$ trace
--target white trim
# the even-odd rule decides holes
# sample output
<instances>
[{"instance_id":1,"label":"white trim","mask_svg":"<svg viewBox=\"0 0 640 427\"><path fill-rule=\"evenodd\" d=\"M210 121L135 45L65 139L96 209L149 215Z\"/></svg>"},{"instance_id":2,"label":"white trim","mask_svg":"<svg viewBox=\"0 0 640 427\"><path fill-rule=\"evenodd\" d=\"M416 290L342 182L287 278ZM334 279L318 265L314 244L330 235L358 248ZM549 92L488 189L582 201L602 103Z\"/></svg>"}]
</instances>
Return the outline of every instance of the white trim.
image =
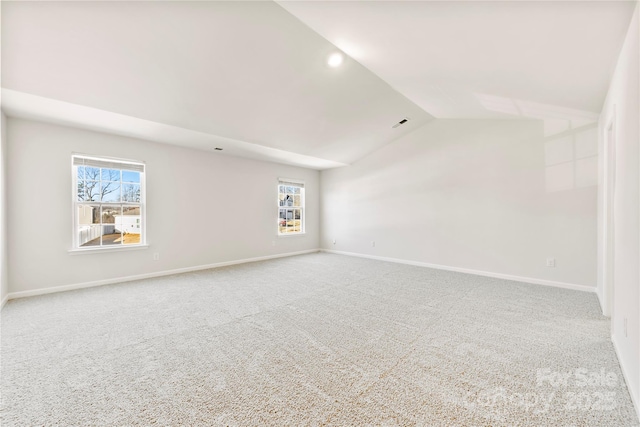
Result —
<instances>
[{"instance_id":1,"label":"white trim","mask_svg":"<svg viewBox=\"0 0 640 427\"><path fill-rule=\"evenodd\" d=\"M0 303L0 310L4 307L6 303L9 299L9 294L5 295L5 296Z\"/></svg>"},{"instance_id":2,"label":"white trim","mask_svg":"<svg viewBox=\"0 0 640 427\"><path fill-rule=\"evenodd\" d=\"M69 249L68 252L71 255L75 255L96 253L113 252L117 252L135 250L141 250L150 248L148 244L134 244L130 245L121 245L103 246L89 247L81 249Z\"/></svg>"},{"instance_id":3,"label":"white trim","mask_svg":"<svg viewBox=\"0 0 640 427\"><path fill-rule=\"evenodd\" d=\"M114 157L106 156L99 156L86 154L78 152L72 152L72 158L75 157L83 158L100 161L107 160L124 164L130 164L135 165L142 166L146 167L146 163L144 161ZM73 166L73 160L72 163Z\"/></svg>"},{"instance_id":4,"label":"white trim","mask_svg":"<svg viewBox=\"0 0 640 427\"><path fill-rule=\"evenodd\" d=\"M49 288L43 288L27 291L11 292L4 298L9 300L14 299L34 296L67 291L111 284L120 283L157 277L210 269L233 265L262 261L299 255L320 252L319 248L301 251L265 256L210 264L176 269L115 278L53 287Z\"/></svg>"},{"instance_id":5,"label":"white trim","mask_svg":"<svg viewBox=\"0 0 640 427\"><path fill-rule=\"evenodd\" d=\"M300 179L296 179L279 177L278 180L279 182L284 184L288 183L301 185L303 186L305 185L305 181Z\"/></svg>"},{"instance_id":6,"label":"white trim","mask_svg":"<svg viewBox=\"0 0 640 427\"><path fill-rule=\"evenodd\" d=\"M553 281L544 279L539 279L527 277L498 273L470 269L457 267L446 266L422 262L401 259L384 257L348 252L324 249L320 249L323 252L358 257L397 263L450 271L508 280L567 289L595 293L596 287L584 285Z\"/></svg>"},{"instance_id":7,"label":"white trim","mask_svg":"<svg viewBox=\"0 0 640 427\"><path fill-rule=\"evenodd\" d=\"M615 198L616 150L617 131L616 120L616 104L614 104L611 109L608 119L605 123L603 138L603 191L602 195L603 203L602 246L602 258L601 263L602 269L601 288L603 315L614 318L614 308L615 278L614 274L615 268L615 214L614 210ZM614 329L614 324L612 320L612 334Z\"/></svg>"},{"instance_id":8,"label":"white trim","mask_svg":"<svg viewBox=\"0 0 640 427\"><path fill-rule=\"evenodd\" d=\"M620 352L619 347L616 340L612 334L611 339L616 355L628 390L638 418L640 419L640 396L634 395L632 390L630 386L629 376L620 356Z\"/></svg>"}]
</instances>

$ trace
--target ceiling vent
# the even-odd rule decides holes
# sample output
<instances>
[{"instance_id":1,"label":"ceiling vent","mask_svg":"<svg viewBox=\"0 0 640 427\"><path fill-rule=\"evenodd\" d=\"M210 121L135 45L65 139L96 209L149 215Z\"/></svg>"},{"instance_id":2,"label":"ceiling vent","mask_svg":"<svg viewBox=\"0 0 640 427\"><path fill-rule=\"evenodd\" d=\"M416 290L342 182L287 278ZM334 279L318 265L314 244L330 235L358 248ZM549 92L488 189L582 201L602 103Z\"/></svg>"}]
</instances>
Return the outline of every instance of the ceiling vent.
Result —
<instances>
[{"instance_id":1,"label":"ceiling vent","mask_svg":"<svg viewBox=\"0 0 640 427\"><path fill-rule=\"evenodd\" d=\"M410 120L409 118L405 118L399 121L399 122L392 126L392 128L396 128L406 123Z\"/></svg>"}]
</instances>

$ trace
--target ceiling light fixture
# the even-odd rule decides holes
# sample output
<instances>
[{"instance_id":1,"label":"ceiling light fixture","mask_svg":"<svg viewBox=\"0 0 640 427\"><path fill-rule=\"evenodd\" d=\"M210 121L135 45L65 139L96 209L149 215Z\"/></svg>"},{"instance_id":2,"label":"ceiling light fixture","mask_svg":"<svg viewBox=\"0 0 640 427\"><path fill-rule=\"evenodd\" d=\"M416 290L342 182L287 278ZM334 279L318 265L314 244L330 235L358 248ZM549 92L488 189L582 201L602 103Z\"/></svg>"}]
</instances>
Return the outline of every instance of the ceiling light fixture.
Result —
<instances>
[{"instance_id":1,"label":"ceiling light fixture","mask_svg":"<svg viewBox=\"0 0 640 427\"><path fill-rule=\"evenodd\" d=\"M339 53L334 53L329 56L328 60L328 64L329 66L334 68L340 66L343 62L344 58L343 54Z\"/></svg>"}]
</instances>

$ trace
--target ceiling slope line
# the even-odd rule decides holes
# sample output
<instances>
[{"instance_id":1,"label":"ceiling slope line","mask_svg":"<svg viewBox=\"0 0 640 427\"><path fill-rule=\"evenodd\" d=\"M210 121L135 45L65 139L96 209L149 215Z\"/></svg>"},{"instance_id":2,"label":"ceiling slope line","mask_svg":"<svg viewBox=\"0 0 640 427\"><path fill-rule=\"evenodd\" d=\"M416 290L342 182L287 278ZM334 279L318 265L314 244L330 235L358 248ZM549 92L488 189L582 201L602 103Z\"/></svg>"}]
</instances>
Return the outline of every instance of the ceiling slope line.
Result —
<instances>
[{"instance_id":1,"label":"ceiling slope line","mask_svg":"<svg viewBox=\"0 0 640 427\"><path fill-rule=\"evenodd\" d=\"M1 109L7 116L32 120L129 137L213 152L218 148L223 148L226 155L285 164L319 170L341 167L349 164L274 148L176 126L164 124L121 114L3 88L1 92Z\"/></svg>"}]
</instances>

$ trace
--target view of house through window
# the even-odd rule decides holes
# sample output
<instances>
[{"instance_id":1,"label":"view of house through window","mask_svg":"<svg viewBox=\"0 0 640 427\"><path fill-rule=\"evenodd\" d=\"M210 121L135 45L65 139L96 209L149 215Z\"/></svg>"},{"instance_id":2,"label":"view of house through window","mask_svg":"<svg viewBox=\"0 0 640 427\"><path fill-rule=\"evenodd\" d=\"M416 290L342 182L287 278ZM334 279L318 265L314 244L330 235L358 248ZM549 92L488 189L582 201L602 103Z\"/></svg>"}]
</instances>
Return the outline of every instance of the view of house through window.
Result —
<instances>
[{"instance_id":1,"label":"view of house through window","mask_svg":"<svg viewBox=\"0 0 640 427\"><path fill-rule=\"evenodd\" d=\"M144 244L143 210L144 202L144 164L138 163L73 155L73 165L74 187L76 195L74 205L74 239L76 248L115 247L126 245Z\"/></svg>"},{"instance_id":2,"label":"view of house through window","mask_svg":"<svg viewBox=\"0 0 640 427\"><path fill-rule=\"evenodd\" d=\"M280 180L278 188L279 213L278 224L279 234L304 233L304 184L299 182L293 182L285 180Z\"/></svg>"}]
</instances>

